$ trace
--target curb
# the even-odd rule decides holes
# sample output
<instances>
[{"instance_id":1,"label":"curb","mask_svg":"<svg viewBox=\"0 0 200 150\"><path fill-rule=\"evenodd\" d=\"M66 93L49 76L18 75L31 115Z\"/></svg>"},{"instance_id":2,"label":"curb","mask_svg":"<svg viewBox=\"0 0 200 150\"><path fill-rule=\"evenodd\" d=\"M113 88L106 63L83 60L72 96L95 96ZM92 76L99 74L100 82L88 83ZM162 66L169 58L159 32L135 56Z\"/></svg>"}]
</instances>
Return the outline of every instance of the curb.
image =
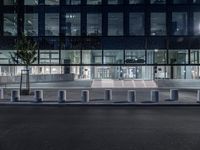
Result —
<instances>
[{"instance_id":1,"label":"curb","mask_svg":"<svg viewBox=\"0 0 200 150\"><path fill-rule=\"evenodd\" d=\"M141 103L135 104L104 104L93 104L81 103L75 104L77 103L24 103L14 102L12 103L0 103L0 106L26 106L43 107L77 107L75 106L82 107L199 107L200 105L200 104L196 103L192 104L154 104L139 104Z\"/></svg>"}]
</instances>

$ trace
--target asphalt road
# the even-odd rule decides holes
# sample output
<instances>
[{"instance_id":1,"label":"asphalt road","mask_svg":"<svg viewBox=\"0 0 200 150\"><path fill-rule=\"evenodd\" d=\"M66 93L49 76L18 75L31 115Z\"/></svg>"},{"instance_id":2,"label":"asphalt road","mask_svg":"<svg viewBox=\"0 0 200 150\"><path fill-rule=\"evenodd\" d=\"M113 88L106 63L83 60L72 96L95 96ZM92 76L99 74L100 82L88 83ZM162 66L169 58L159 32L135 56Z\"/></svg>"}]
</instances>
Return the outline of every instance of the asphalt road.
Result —
<instances>
[{"instance_id":1,"label":"asphalt road","mask_svg":"<svg viewBox=\"0 0 200 150\"><path fill-rule=\"evenodd\" d=\"M0 106L0 150L200 150L200 107L88 107L84 106L80 107L42 107L4 106Z\"/></svg>"}]
</instances>

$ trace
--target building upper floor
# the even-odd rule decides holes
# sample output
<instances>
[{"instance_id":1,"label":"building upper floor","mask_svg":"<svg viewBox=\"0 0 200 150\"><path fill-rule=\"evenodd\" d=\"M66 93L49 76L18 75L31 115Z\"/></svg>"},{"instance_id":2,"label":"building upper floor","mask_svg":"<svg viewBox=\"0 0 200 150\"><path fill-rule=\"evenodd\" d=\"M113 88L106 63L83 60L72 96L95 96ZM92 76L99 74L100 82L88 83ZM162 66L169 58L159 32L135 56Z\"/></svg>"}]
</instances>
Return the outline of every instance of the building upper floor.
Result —
<instances>
[{"instance_id":1,"label":"building upper floor","mask_svg":"<svg viewBox=\"0 0 200 150\"><path fill-rule=\"evenodd\" d=\"M153 4L200 4L200 0L3 0L3 4L6 5L15 5L19 3L21 4L28 5L125 5L136 5Z\"/></svg>"},{"instance_id":2,"label":"building upper floor","mask_svg":"<svg viewBox=\"0 0 200 150\"><path fill-rule=\"evenodd\" d=\"M18 36L23 32L28 36L106 36L200 36L200 0L2 0L0 3L0 36Z\"/></svg>"}]
</instances>

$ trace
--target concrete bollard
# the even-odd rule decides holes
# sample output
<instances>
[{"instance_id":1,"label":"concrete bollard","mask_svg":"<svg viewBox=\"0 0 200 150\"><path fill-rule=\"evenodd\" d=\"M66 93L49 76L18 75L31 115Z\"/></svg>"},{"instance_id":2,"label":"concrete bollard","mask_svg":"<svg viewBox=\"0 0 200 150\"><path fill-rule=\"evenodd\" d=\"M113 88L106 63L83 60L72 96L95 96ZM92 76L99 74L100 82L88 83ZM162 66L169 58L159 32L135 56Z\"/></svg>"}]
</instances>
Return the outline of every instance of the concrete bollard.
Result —
<instances>
[{"instance_id":1,"label":"concrete bollard","mask_svg":"<svg viewBox=\"0 0 200 150\"><path fill-rule=\"evenodd\" d=\"M170 92L170 100L175 100L176 102L179 98L178 90L176 89L171 89Z\"/></svg>"},{"instance_id":2,"label":"concrete bollard","mask_svg":"<svg viewBox=\"0 0 200 150\"><path fill-rule=\"evenodd\" d=\"M200 90L198 90L197 93L197 102L200 103Z\"/></svg>"},{"instance_id":3,"label":"concrete bollard","mask_svg":"<svg viewBox=\"0 0 200 150\"><path fill-rule=\"evenodd\" d=\"M18 102L20 99L20 94L19 90L12 90L11 93L11 102Z\"/></svg>"},{"instance_id":4,"label":"concrete bollard","mask_svg":"<svg viewBox=\"0 0 200 150\"><path fill-rule=\"evenodd\" d=\"M42 102L43 100L43 90L36 90L35 93L34 97L37 103L38 102Z\"/></svg>"},{"instance_id":5,"label":"concrete bollard","mask_svg":"<svg viewBox=\"0 0 200 150\"><path fill-rule=\"evenodd\" d=\"M81 100L84 102L89 102L89 90L82 90L81 93Z\"/></svg>"},{"instance_id":6,"label":"concrete bollard","mask_svg":"<svg viewBox=\"0 0 200 150\"><path fill-rule=\"evenodd\" d=\"M64 90L59 90L58 93L58 102L61 103L65 102L66 100L66 91Z\"/></svg>"},{"instance_id":7,"label":"concrete bollard","mask_svg":"<svg viewBox=\"0 0 200 150\"><path fill-rule=\"evenodd\" d=\"M0 90L0 99L4 99L4 89L2 87Z\"/></svg>"},{"instance_id":8,"label":"concrete bollard","mask_svg":"<svg viewBox=\"0 0 200 150\"><path fill-rule=\"evenodd\" d=\"M112 90L110 89L106 89L104 93L104 100L112 100Z\"/></svg>"},{"instance_id":9,"label":"concrete bollard","mask_svg":"<svg viewBox=\"0 0 200 150\"><path fill-rule=\"evenodd\" d=\"M152 90L151 93L151 101L154 102L159 102L159 91L157 90Z\"/></svg>"},{"instance_id":10,"label":"concrete bollard","mask_svg":"<svg viewBox=\"0 0 200 150\"><path fill-rule=\"evenodd\" d=\"M130 102L136 102L136 91L134 90L128 90L127 101Z\"/></svg>"}]
</instances>

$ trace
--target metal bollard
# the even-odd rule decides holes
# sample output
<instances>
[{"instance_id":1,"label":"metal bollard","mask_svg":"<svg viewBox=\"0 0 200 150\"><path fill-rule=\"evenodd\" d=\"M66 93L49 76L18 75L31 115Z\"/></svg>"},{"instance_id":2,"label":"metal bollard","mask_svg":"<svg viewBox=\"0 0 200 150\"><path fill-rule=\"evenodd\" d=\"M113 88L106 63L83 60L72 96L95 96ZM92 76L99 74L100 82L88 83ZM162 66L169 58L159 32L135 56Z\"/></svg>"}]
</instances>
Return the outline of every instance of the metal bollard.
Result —
<instances>
[{"instance_id":1,"label":"metal bollard","mask_svg":"<svg viewBox=\"0 0 200 150\"><path fill-rule=\"evenodd\" d=\"M112 100L112 90L110 89L106 89L104 95L104 100Z\"/></svg>"},{"instance_id":2,"label":"metal bollard","mask_svg":"<svg viewBox=\"0 0 200 150\"><path fill-rule=\"evenodd\" d=\"M178 90L176 89L171 89L170 92L170 100L175 100L176 102L179 98Z\"/></svg>"},{"instance_id":3,"label":"metal bollard","mask_svg":"<svg viewBox=\"0 0 200 150\"><path fill-rule=\"evenodd\" d=\"M4 99L4 89L2 87L0 90L0 99Z\"/></svg>"},{"instance_id":4,"label":"metal bollard","mask_svg":"<svg viewBox=\"0 0 200 150\"><path fill-rule=\"evenodd\" d=\"M81 93L81 100L84 102L89 102L89 90L82 90Z\"/></svg>"},{"instance_id":5,"label":"metal bollard","mask_svg":"<svg viewBox=\"0 0 200 150\"><path fill-rule=\"evenodd\" d=\"M38 102L42 102L43 100L43 90L36 90L35 93L34 97L37 103Z\"/></svg>"},{"instance_id":6,"label":"metal bollard","mask_svg":"<svg viewBox=\"0 0 200 150\"><path fill-rule=\"evenodd\" d=\"M12 90L11 93L11 102L18 102L20 99L20 94L19 90Z\"/></svg>"},{"instance_id":7,"label":"metal bollard","mask_svg":"<svg viewBox=\"0 0 200 150\"><path fill-rule=\"evenodd\" d=\"M58 102L61 103L65 102L66 100L66 91L64 90L59 90L58 93Z\"/></svg>"},{"instance_id":8,"label":"metal bollard","mask_svg":"<svg viewBox=\"0 0 200 150\"><path fill-rule=\"evenodd\" d=\"M197 93L197 102L200 103L200 90L198 90Z\"/></svg>"},{"instance_id":9,"label":"metal bollard","mask_svg":"<svg viewBox=\"0 0 200 150\"><path fill-rule=\"evenodd\" d=\"M151 101L154 102L159 102L159 91L157 90L152 90L151 93Z\"/></svg>"},{"instance_id":10,"label":"metal bollard","mask_svg":"<svg viewBox=\"0 0 200 150\"><path fill-rule=\"evenodd\" d=\"M127 101L130 102L136 102L136 91L134 90L128 90Z\"/></svg>"}]
</instances>

